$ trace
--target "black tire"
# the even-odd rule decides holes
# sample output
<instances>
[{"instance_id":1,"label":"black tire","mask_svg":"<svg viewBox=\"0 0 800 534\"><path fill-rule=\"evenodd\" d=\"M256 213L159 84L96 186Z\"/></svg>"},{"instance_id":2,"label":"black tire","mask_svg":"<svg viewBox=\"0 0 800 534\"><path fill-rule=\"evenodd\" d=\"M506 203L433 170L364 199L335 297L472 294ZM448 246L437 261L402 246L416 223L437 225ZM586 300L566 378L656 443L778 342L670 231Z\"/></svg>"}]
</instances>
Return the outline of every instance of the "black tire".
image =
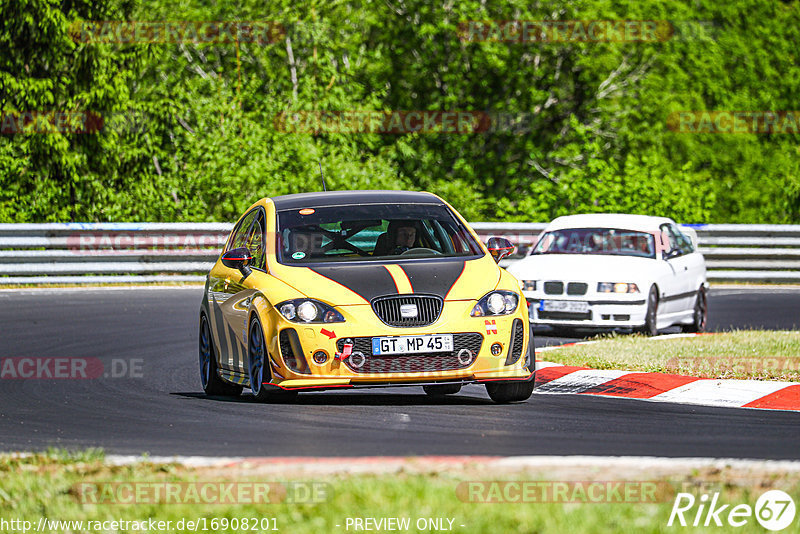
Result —
<instances>
[{"instance_id":1,"label":"black tire","mask_svg":"<svg viewBox=\"0 0 800 534\"><path fill-rule=\"evenodd\" d=\"M534 387L534 379L526 382L519 381L499 382L490 382L486 384L487 392L492 400L498 403L520 402L528 400L532 394Z\"/></svg>"},{"instance_id":2,"label":"black tire","mask_svg":"<svg viewBox=\"0 0 800 534\"><path fill-rule=\"evenodd\" d=\"M462 385L457 383L455 384L445 384L427 385L423 386L423 390L428 396L437 397L448 395L456 394L460 392Z\"/></svg>"},{"instance_id":3,"label":"black tire","mask_svg":"<svg viewBox=\"0 0 800 534\"><path fill-rule=\"evenodd\" d=\"M701 286L698 292L694 307L693 322L687 325L681 325L681 331L688 333L695 333L704 332L707 326L708 310L707 296L705 288Z\"/></svg>"},{"instance_id":4,"label":"black tire","mask_svg":"<svg viewBox=\"0 0 800 534\"><path fill-rule=\"evenodd\" d=\"M248 374L251 390L256 401L261 402L290 402L296 399L297 391L285 391L269 387L265 387L264 383L271 381L271 371L269 367L265 342L262 328L257 316L251 318L248 340Z\"/></svg>"},{"instance_id":5,"label":"black tire","mask_svg":"<svg viewBox=\"0 0 800 534\"><path fill-rule=\"evenodd\" d=\"M647 309L644 326L640 328L640 332L641 332L648 336L656 336L658 333L657 324L658 296L658 292L655 286L651 286L647 302Z\"/></svg>"},{"instance_id":6,"label":"black tire","mask_svg":"<svg viewBox=\"0 0 800 534\"><path fill-rule=\"evenodd\" d=\"M208 321L205 315L201 315L200 323L199 346L199 357L201 384L206 394L211 395L237 396L241 394L243 386L224 381L218 374L218 364L216 360L216 355Z\"/></svg>"}]
</instances>

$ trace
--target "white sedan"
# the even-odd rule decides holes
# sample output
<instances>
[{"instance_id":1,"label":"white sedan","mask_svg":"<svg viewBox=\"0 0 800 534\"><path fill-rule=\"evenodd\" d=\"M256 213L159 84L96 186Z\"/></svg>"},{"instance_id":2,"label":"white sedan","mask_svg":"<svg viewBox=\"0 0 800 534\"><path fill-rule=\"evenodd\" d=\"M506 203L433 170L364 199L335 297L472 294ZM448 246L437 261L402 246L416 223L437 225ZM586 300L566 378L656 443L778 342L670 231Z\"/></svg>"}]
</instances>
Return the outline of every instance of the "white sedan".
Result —
<instances>
[{"instance_id":1,"label":"white sedan","mask_svg":"<svg viewBox=\"0 0 800 534\"><path fill-rule=\"evenodd\" d=\"M557 331L584 329L632 329L654 335L661 329L678 324L686 332L704 331L707 319L707 284L705 260L696 249L696 233L690 229L681 229L669 218L634 215L606 214L586 214L560 217L552 221L540 235L529 256L510 265L507 270L519 279L529 306L529 316L532 324L552 326Z\"/></svg>"}]
</instances>

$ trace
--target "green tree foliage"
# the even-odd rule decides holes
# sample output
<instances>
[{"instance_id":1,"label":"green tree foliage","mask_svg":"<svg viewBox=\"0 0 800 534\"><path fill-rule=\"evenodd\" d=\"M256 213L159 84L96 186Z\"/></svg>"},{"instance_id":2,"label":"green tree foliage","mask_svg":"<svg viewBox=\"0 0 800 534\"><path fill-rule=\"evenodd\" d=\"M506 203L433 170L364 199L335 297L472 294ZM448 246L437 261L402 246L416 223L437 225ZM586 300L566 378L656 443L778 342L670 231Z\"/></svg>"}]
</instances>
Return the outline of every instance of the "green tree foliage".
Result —
<instances>
[{"instance_id":1,"label":"green tree foliage","mask_svg":"<svg viewBox=\"0 0 800 534\"><path fill-rule=\"evenodd\" d=\"M234 1L188 5L174 0L108 1L0 0L0 103L3 111L92 111L109 119L98 134L26 133L0 135L0 221L132 220L229 221L259 197L321 189L318 163L323 165L329 189L423 189L439 193L472 220L542 221L567 213L615 211L673 216L682 222L800 222L800 163L797 134L701 134L672 132L666 124L671 113L688 110L798 110L800 4L793 2L634 1L484 2L479 0L433 3L426 0ZM282 114L354 111L466 110L519 119L480 133L417 133L287 132L278 127ZM659 42L471 42L459 38L465 21L510 20L616 20L670 20L676 33ZM74 21L276 21L284 28L271 42L181 42L98 44L73 39L69 31Z\"/></svg>"}]
</instances>

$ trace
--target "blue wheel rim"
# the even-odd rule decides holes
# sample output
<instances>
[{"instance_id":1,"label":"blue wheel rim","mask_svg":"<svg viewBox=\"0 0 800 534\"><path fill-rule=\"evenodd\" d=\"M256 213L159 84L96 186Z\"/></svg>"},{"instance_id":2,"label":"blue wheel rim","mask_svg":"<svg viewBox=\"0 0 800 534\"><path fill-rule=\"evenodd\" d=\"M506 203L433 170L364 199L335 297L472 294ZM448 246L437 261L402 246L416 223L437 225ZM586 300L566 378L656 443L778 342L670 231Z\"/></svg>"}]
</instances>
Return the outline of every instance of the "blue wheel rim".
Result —
<instances>
[{"instance_id":1,"label":"blue wheel rim","mask_svg":"<svg viewBox=\"0 0 800 534\"><path fill-rule=\"evenodd\" d=\"M252 321L251 326L249 349L249 369L250 387L254 394L258 394L262 388L264 372L264 344L260 326L257 321Z\"/></svg>"},{"instance_id":2,"label":"blue wheel rim","mask_svg":"<svg viewBox=\"0 0 800 534\"><path fill-rule=\"evenodd\" d=\"M199 353L201 381L203 387L206 388L210 380L212 357L210 339L210 333L207 321L204 316L201 321L199 349Z\"/></svg>"}]
</instances>

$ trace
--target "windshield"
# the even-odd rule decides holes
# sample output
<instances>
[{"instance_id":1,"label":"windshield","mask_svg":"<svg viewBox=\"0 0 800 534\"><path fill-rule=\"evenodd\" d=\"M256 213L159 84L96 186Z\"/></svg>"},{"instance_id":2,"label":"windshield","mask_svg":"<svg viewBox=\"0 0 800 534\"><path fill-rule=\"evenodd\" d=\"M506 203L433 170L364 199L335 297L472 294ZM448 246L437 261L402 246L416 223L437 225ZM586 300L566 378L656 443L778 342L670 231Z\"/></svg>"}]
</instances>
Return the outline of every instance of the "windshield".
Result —
<instances>
[{"instance_id":1,"label":"windshield","mask_svg":"<svg viewBox=\"0 0 800 534\"><path fill-rule=\"evenodd\" d=\"M278 261L287 264L320 263L348 261L475 256L483 253L479 245L461 222L444 205L394 204L372 204L366 205L328 207L285 210L278 212Z\"/></svg>"},{"instance_id":2,"label":"windshield","mask_svg":"<svg viewBox=\"0 0 800 534\"><path fill-rule=\"evenodd\" d=\"M552 231L544 234L533 249L532 255L545 254L576 254L599 255L617 255L655 258L655 244L654 237L651 233L609 228L572 228Z\"/></svg>"}]
</instances>

